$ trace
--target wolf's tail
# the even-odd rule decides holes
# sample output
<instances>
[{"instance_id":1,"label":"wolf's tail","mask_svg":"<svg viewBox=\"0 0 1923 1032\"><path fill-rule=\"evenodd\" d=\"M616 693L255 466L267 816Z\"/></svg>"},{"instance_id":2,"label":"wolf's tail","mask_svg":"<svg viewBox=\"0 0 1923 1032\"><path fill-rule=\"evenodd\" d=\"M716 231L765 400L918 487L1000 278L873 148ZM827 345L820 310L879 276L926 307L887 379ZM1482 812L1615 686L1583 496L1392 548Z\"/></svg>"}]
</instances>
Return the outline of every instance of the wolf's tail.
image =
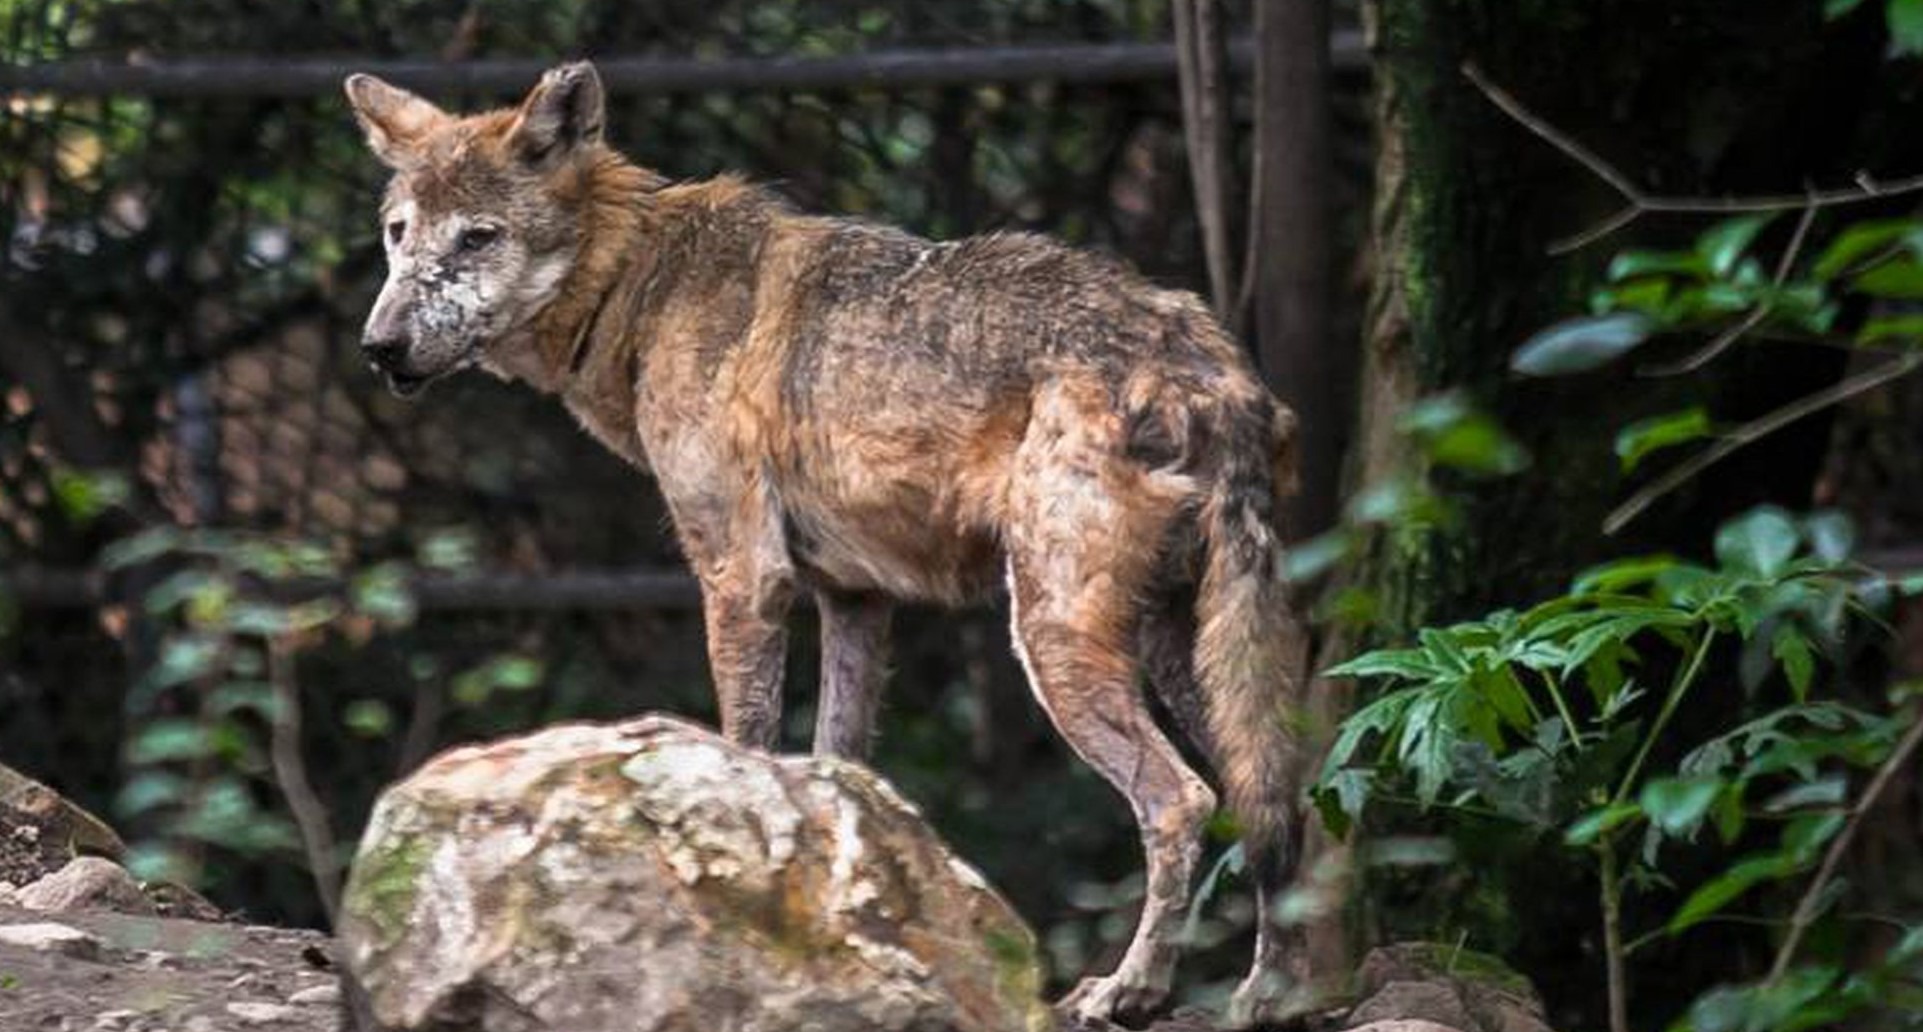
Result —
<instances>
[{"instance_id":1,"label":"wolf's tail","mask_svg":"<svg viewBox=\"0 0 1923 1032\"><path fill-rule=\"evenodd\" d=\"M1276 523L1278 499L1293 478L1293 416L1285 411L1271 421L1267 406L1234 407L1221 422L1220 463L1200 518L1207 556L1195 603L1197 627L1194 661L1227 800L1243 829L1245 851L1253 869L1272 878L1290 876L1296 860L1294 808L1301 758L1294 697L1305 646L1301 629L1293 616L1281 568L1282 546Z\"/></svg>"}]
</instances>

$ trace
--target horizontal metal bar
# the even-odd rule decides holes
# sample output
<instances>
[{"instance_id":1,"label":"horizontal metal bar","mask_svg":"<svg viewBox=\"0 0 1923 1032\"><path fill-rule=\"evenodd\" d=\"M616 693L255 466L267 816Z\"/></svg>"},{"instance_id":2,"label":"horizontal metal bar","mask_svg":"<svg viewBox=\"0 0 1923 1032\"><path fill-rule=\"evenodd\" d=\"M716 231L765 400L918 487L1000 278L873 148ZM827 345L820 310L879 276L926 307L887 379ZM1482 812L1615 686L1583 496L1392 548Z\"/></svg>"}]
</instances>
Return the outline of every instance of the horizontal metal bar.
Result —
<instances>
[{"instance_id":1,"label":"horizontal metal bar","mask_svg":"<svg viewBox=\"0 0 1923 1032\"><path fill-rule=\"evenodd\" d=\"M655 568L527 574L489 573L421 576L411 583L416 601L425 610L476 611L691 610L699 608L700 597L696 581L685 572ZM104 578L96 571L57 570L27 567L0 574L0 595L23 609L86 609L106 602L109 594ZM341 584L322 581L298 586L301 594L340 590Z\"/></svg>"},{"instance_id":2,"label":"horizontal metal bar","mask_svg":"<svg viewBox=\"0 0 1923 1032\"><path fill-rule=\"evenodd\" d=\"M612 56L594 59L608 90L618 93L777 92L862 89L896 90L919 87L1036 81L1111 83L1174 79L1177 69L1175 48L1169 43L1086 43L904 49L825 57L752 57L698 58ZM74 96L128 95L161 98L304 97L336 93L347 74L367 72L424 93L508 95L527 89L552 62L538 59L488 59L457 62L339 58L185 57L120 61L93 58L0 67L0 93L50 93ZM1332 65L1338 72L1364 70L1367 58L1360 32L1344 29L1332 34ZM1246 74L1252 63L1252 41L1241 37L1230 42L1231 68Z\"/></svg>"}]
</instances>

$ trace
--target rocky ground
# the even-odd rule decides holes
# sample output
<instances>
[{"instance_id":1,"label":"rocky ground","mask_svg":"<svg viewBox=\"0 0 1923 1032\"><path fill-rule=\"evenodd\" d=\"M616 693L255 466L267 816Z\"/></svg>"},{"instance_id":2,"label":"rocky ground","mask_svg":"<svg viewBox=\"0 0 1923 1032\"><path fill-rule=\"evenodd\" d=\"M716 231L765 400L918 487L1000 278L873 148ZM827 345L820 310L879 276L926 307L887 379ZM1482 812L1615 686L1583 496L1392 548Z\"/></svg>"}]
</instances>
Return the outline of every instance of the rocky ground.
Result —
<instances>
[{"instance_id":1,"label":"rocky ground","mask_svg":"<svg viewBox=\"0 0 1923 1032\"><path fill-rule=\"evenodd\" d=\"M333 1032L337 1024L339 988L329 939L318 932L252 926L230 920L193 892L175 886L138 884L114 860L122 847L113 833L89 814L37 784L0 765L0 1030L7 1032Z\"/></svg>"},{"instance_id":2,"label":"rocky ground","mask_svg":"<svg viewBox=\"0 0 1923 1032\"><path fill-rule=\"evenodd\" d=\"M910 807L865 769L740 751L678 721L644 720L625 726L578 726L448 754L390 795L372 857L364 846L348 896L345 947L319 932L247 925L180 887L137 883L116 861L125 849L109 827L51 791L0 764L0 1032L332 1032L341 1026L341 967L351 948L374 1001L385 1000L398 1028L445 1027L427 1014L477 1016L521 989L515 958L536 957L543 978L562 970L576 990L556 995L537 977L512 1025L595 1032L701 1028L792 1032L901 1027L1036 1032L1052 1024L1035 997L1041 978L1028 932L985 883L949 855ZM1493 958L1433 944L1403 944L1374 950L1353 975L1354 1006L1301 1018L1290 1032L1549 1032L1533 987ZM427 871L412 840L455 835L450 848L481 850L489 826L440 818L496 812L503 792L542 815L556 810L556 793L586 800L569 812L582 821L647 810L652 831L634 842L599 834L620 847L605 856L581 854L581 834L555 835L536 862ZM441 978L408 980L420 966L409 952L435 946L440 964L479 954L445 913L474 913L479 896L523 901L517 928L545 927L548 937L478 966L461 984L484 986L482 995L439 1002ZM643 938L649 922L741 901L762 881L782 890L750 915L781 916L774 930L743 930L746 918L660 939L651 949L597 963L593 951ZM671 1020L651 1020L636 987L666 979L685 1006ZM621 878L641 869L636 858L663 849L661 883L645 894ZM1147 1032L1219 1032L1211 1014L1180 1014L1160 1021ZM538 871L542 884L489 895L487 879L524 879ZM557 999L600 1009L542 1017ZM620 803L594 803L591 790L616 792ZM769 945L792 940L802 948L769 954ZM774 968L795 968L794 978L776 984ZM670 949L706 937L702 948ZM729 968L730 949L747 959Z\"/></svg>"},{"instance_id":3,"label":"rocky ground","mask_svg":"<svg viewBox=\"0 0 1923 1032\"><path fill-rule=\"evenodd\" d=\"M15 906L0 906L0 1028L18 1032L217 1032L242 1029L275 1032L331 1032L337 1024L338 989L326 938L319 933L89 910L50 914Z\"/></svg>"}]
</instances>

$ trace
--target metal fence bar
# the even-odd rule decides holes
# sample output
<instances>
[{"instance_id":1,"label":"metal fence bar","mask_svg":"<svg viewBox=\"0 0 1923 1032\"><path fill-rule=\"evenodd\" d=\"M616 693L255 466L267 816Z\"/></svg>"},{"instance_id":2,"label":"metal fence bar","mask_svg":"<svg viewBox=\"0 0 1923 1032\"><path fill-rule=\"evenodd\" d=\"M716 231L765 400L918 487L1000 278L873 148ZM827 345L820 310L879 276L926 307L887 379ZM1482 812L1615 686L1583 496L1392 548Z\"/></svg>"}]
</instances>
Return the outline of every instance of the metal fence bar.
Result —
<instances>
[{"instance_id":1,"label":"metal fence bar","mask_svg":"<svg viewBox=\"0 0 1923 1032\"><path fill-rule=\"evenodd\" d=\"M1176 77L1176 48L1166 43L1091 43L902 49L828 57L730 57L714 59L617 56L595 58L607 89L622 93L672 93L900 88L1037 81L1096 83L1167 80ZM350 57L286 59L207 57L117 61L94 58L25 65L0 65L0 93L52 93L77 96L130 95L160 98L293 97L334 94L347 74L366 71L422 92L508 95L526 89L551 62L537 59L493 59L456 62L363 59ZM1332 60L1337 71L1358 71L1367 68L1361 33L1342 29L1332 34ZM1245 75L1253 62L1252 42L1244 37L1230 42L1230 67Z\"/></svg>"},{"instance_id":2,"label":"metal fence bar","mask_svg":"<svg viewBox=\"0 0 1923 1032\"><path fill-rule=\"evenodd\" d=\"M486 573L420 576L411 583L417 604L424 610L463 611L577 611L626 609L668 611L697 609L700 599L696 581L683 571L652 569L618 569L529 574ZM107 581L98 571L21 568L0 575L0 596L22 610L89 609L109 600ZM320 593L342 589L341 583L318 582L299 586L302 593Z\"/></svg>"}]
</instances>

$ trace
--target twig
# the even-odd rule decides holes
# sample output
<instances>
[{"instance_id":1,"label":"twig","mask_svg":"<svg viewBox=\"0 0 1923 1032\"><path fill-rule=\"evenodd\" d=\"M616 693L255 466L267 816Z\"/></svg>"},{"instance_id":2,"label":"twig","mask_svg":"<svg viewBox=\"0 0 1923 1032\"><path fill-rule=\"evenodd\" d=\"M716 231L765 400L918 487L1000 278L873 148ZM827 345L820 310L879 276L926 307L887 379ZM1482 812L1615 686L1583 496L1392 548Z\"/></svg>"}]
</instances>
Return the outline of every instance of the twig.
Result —
<instances>
[{"instance_id":1,"label":"twig","mask_svg":"<svg viewBox=\"0 0 1923 1032\"><path fill-rule=\"evenodd\" d=\"M1213 302L1218 315L1234 334L1240 323L1229 218L1231 185L1227 63L1219 0L1178 0L1173 11L1183 129Z\"/></svg>"},{"instance_id":2,"label":"twig","mask_svg":"<svg viewBox=\"0 0 1923 1032\"><path fill-rule=\"evenodd\" d=\"M1713 446L1686 459L1640 490L1609 514L1603 525L1605 534L1615 534L1655 501L1730 454L1783 427L1825 408L1910 373L1923 363L1923 352L1912 351L1875 369L1861 373L1786 405L1735 429Z\"/></svg>"},{"instance_id":3,"label":"twig","mask_svg":"<svg viewBox=\"0 0 1923 1032\"><path fill-rule=\"evenodd\" d=\"M1614 842L1607 832L1597 842L1600 862L1600 902L1603 916L1609 1032L1628 1032L1626 952L1622 941L1621 903L1622 893L1621 878Z\"/></svg>"},{"instance_id":4,"label":"twig","mask_svg":"<svg viewBox=\"0 0 1923 1032\"><path fill-rule=\"evenodd\" d=\"M1817 873L1793 913L1785 938L1776 955L1766 982L1775 983L1784 976L1804 935L1815 919L1820 899L1867 814L1873 809L1898 771L1905 769L1923 741L1923 713L1919 713L1905 734L1879 769L1853 807L1848 821L1832 842Z\"/></svg>"},{"instance_id":5,"label":"twig","mask_svg":"<svg viewBox=\"0 0 1923 1032\"><path fill-rule=\"evenodd\" d=\"M278 636L268 642L269 677L275 701L270 729L270 754L275 777L297 825L314 883L331 926L337 919L339 903L339 883L336 858L337 850L325 807L312 788L300 747L300 706L290 645Z\"/></svg>"},{"instance_id":6,"label":"twig","mask_svg":"<svg viewBox=\"0 0 1923 1032\"><path fill-rule=\"evenodd\" d=\"M1713 359L1761 323L1774 309L1773 295L1763 299L1740 320L1719 334L1705 346L1679 362L1651 367L1646 371L1648 375L1666 376L1694 371ZM1772 290L1780 290L1803 246L1818 209L1807 205L1803 210L1790 240L1780 257L1772 279Z\"/></svg>"},{"instance_id":7,"label":"twig","mask_svg":"<svg viewBox=\"0 0 1923 1032\"><path fill-rule=\"evenodd\" d=\"M1923 174L1884 183L1875 182L1866 172L1857 174L1855 186L1807 192L1803 195L1765 195L1719 198L1649 194L1612 164L1538 116L1500 86L1488 79L1477 65L1469 61L1462 66L1463 74L1500 109L1527 129L1579 163L1615 190L1626 203L1625 207L1586 231L1550 245L1549 253L1557 255L1576 250L1621 229L1644 214L1654 212L1728 214L1827 208L1923 190Z\"/></svg>"}]
</instances>

